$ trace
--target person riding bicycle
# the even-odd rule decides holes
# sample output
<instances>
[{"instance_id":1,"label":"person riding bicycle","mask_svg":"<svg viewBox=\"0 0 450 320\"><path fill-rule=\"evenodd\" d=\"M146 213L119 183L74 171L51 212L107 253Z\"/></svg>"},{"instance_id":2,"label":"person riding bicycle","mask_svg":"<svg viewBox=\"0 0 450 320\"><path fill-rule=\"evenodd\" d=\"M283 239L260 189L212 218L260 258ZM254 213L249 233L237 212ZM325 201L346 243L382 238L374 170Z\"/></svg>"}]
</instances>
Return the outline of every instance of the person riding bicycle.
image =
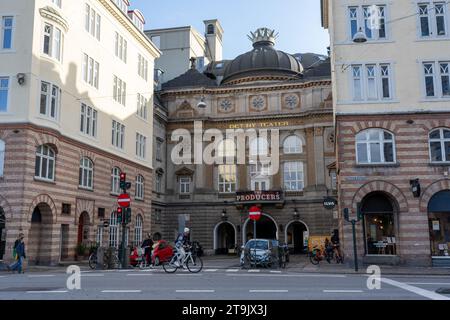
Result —
<instances>
[{"instance_id":1,"label":"person riding bicycle","mask_svg":"<svg viewBox=\"0 0 450 320\"><path fill-rule=\"evenodd\" d=\"M342 257L340 250L339 238L336 232L334 231L333 230L331 238L331 242L333 246L333 250L334 250L336 255L340 258Z\"/></svg>"},{"instance_id":2,"label":"person riding bicycle","mask_svg":"<svg viewBox=\"0 0 450 320\"><path fill-rule=\"evenodd\" d=\"M189 239L189 237L190 229L186 227L183 233L180 233L175 241L176 256L176 260L175 263L177 267L180 267L186 255L185 247L187 247L191 245Z\"/></svg>"}]
</instances>

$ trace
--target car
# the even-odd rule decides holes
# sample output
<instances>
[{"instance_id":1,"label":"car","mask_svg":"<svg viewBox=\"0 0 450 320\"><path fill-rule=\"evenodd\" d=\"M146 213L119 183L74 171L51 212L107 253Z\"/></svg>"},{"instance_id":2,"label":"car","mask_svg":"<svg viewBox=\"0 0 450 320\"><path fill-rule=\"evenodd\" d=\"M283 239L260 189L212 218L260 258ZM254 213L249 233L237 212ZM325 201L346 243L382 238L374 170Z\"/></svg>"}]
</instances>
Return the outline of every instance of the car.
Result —
<instances>
[{"instance_id":1,"label":"car","mask_svg":"<svg viewBox=\"0 0 450 320\"><path fill-rule=\"evenodd\" d=\"M172 256L173 256L174 250L172 246L166 241L164 240L160 240L156 242L157 243L153 246L152 257L152 262L155 266L159 265L164 262L169 261Z\"/></svg>"},{"instance_id":2,"label":"car","mask_svg":"<svg viewBox=\"0 0 450 320\"><path fill-rule=\"evenodd\" d=\"M257 265L263 265L265 261L271 258L273 262L274 261L278 261L279 257L278 256L278 241L274 240L264 239L250 239L242 249L240 259L240 265L244 266L245 262L244 261L245 254L250 254L251 262ZM257 259L253 259L254 256Z\"/></svg>"}]
</instances>

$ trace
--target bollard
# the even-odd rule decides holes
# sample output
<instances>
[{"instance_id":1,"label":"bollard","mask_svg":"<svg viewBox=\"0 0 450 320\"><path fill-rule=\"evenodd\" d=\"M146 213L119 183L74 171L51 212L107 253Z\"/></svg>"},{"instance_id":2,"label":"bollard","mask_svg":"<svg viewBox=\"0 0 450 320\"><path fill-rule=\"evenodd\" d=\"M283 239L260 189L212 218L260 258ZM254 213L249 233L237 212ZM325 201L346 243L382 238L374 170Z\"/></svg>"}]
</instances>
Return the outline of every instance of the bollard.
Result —
<instances>
[{"instance_id":1,"label":"bollard","mask_svg":"<svg viewBox=\"0 0 450 320\"><path fill-rule=\"evenodd\" d=\"M104 256L105 248L103 247L98 247L97 252L97 269L99 269L103 270L104 268Z\"/></svg>"}]
</instances>

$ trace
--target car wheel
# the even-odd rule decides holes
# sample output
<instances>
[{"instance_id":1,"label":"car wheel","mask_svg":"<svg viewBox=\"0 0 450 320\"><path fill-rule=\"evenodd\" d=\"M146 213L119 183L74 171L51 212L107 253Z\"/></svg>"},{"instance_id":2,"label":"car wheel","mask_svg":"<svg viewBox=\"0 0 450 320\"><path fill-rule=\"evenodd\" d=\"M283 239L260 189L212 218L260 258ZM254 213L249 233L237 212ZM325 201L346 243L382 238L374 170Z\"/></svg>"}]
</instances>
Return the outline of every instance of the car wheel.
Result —
<instances>
[{"instance_id":1,"label":"car wheel","mask_svg":"<svg viewBox=\"0 0 450 320\"><path fill-rule=\"evenodd\" d=\"M160 264L160 258L159 257L155 257L155 260L154 265L157 266Z\"/></svg>"}]
</instances>

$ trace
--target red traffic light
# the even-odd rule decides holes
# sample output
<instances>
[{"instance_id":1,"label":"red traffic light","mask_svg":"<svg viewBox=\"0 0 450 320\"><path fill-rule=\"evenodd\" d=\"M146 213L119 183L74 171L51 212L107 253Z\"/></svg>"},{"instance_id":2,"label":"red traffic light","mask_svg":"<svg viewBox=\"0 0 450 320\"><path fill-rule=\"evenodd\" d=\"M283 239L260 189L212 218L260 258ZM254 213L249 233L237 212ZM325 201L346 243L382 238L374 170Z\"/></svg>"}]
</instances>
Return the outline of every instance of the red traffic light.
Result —
<instances>
[{"instance_id":1,"label":"red traffic light","mask_svg":"<svg viewBox=\"0 0 450 320\"><path fill-rule=\"evenodd\" d=\"M123 211L122 207L118 207L117 209L117 213L120 214L122 214L122 210Z\"/></svg>"},{"instance_id":2,"label":"red traffic light","mask_svg":"<svg viewBox=\"0 0 450 320\"><path fill-rule=\"evenodd\" d=\"M122 173L124 172L120 173L120 181L126 181L126 173Z\"/></svg>"}]
</instances>

